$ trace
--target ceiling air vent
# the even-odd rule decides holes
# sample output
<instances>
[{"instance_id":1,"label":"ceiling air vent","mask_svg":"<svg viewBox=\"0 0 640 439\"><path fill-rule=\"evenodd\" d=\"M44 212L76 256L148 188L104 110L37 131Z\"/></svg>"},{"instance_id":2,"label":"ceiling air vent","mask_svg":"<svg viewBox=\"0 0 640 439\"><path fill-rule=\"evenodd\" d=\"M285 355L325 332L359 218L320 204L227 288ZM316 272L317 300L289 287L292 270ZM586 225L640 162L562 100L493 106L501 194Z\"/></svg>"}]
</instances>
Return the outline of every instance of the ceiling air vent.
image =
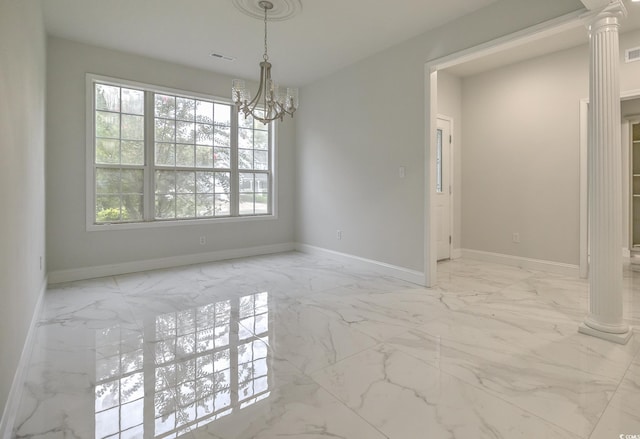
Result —
<instances>
[{"instance_id":1,"label":"ceiling air vent","mask_svg":"<svg viewBox=\"0 0 640 439\"><path fill-rule=\"evenodd\" d=\"M233 61L237 58L229 56L217 53L211 53L210 55L214 58L215 58L227 61Z\"/></svg>"},{"instance_id":2,"label":"ceiling air vent","mask_svg":"<svg viewBox=\"0 0 640 439\"><path fill-rule=\"evenodd\" d=\"M635 47L637 48L627 49L625 52L625 60L627 63L640 60L640 47Z\"/></svg>"}]
</instances>

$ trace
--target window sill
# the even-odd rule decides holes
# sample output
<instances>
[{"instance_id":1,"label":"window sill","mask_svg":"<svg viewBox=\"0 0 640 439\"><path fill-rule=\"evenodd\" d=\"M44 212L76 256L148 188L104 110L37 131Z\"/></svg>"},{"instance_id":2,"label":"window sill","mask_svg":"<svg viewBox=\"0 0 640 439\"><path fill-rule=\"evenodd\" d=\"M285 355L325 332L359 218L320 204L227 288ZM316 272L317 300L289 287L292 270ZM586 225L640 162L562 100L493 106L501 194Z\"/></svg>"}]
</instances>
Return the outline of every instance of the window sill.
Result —
<instances>
[{"instance_id":1,"label":"window sill","mask_svg":"<svg viewBox=\"0 0 640 439\"><path fill-rule=\"evenodd\" d=\"M261 221L269 221L278 219L276 214L261 215L237 217L231 217L204 219L167 220L141 222L123 223L87 224L87 232L111 231L122 230L144 229L174 227L197 226L230 223L237 223Z\"/></svg>"}]
</instances>

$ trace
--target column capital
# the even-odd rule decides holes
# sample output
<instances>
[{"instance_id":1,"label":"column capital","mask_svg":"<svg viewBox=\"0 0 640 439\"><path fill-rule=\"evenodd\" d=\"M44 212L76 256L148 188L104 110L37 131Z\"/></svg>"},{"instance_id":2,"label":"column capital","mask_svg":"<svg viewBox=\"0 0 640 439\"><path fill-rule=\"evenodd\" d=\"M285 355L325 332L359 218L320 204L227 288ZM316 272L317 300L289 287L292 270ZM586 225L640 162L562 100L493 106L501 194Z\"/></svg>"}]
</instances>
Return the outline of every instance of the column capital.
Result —
<instances>
[{"instance_id":1,"label":"column capital","mask_svg":"<svg viewBox=\"0 0 640 439\"><path fill-rule=\"evenodd\" d=\"M622 0L612 0L607 4L605 5L586 12L582 17L585 22L587 27L592 31L594 31L603 26L613 24L617 25L618 20L626 17L628 13L626 8Z\"/></svg>"}]
</instances>

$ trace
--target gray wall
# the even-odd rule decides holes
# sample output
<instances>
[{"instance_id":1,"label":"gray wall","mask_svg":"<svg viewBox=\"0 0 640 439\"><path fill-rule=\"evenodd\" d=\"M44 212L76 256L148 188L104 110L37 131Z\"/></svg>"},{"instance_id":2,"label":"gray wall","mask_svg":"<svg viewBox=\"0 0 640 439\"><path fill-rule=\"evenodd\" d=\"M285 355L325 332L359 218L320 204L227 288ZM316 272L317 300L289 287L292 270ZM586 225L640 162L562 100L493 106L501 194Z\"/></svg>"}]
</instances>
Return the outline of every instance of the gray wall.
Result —
<instances>
[{"instance_id":1,"label":"gray wall","mask_svg":"<svg viewBox=\"0 0 640 439\"><path fill-rule=\"evenodd\" d=\"M44 166L45 150L45 68L46 64L45 37L40 2L34 1L0 0L0 155L0 178L2 213L0 219L0 413L3 413L28 331L45 278L45 260L40 267L40 259L45 253L45 170Z\"/></svg>"},{"instance_id":2,"label":"gray wall","mask_svg":"<svg viewBox=\"0 0 640 439\"><path fill-rule=\"evenodd\" d=\"M463 195L462 228L464 248L571 264L579 264L579 101L588 97L589 53L586 45L462 79L463 122L462 127L464 141L462 161ZM640 89L640 63L621 65L621 87L623 91ZM621 58L625 49L637 45L640 31L620 36ZM513 232L520 233L521 243L512 243Z\"/></svg>"},{"instance_id":3,"label":"gray wall","mask_svg":"<svg viewBox=\"0 0 640 439\"><path fill-rule=\"evenodd\" d=\"M278 219L128 230L87 232L85 222L85 186L85 73L92 73L230 98L230 77L124 53L91 46L56 38L48 39L47 169L47 249L50 270L54 271L224 250L292 242L294 238L293 217L294 144L295 126L287 119L278 126L278 206ZM203 235L207 237L207 245L201 246L198 240Z\"/></svg>"},{"instance_id":4,"label":"gray wall","mask_svg":"<svg viewBox=\"0 0 640 439\"><path fill-rule=\"evenodd\" d=\"M424 271L424 201L426 197L424 167L425 119L424 63L584 7L578 0L502 0L444 26L370 57L303 88L301 92L301 108L297 120L297 149L296 236L298 242L342 252L420 271ZM398 178L398 166L406 166L406 179ZM336 240L337 228L344 230L343 240Z\"/></svg>"}]
</instances>

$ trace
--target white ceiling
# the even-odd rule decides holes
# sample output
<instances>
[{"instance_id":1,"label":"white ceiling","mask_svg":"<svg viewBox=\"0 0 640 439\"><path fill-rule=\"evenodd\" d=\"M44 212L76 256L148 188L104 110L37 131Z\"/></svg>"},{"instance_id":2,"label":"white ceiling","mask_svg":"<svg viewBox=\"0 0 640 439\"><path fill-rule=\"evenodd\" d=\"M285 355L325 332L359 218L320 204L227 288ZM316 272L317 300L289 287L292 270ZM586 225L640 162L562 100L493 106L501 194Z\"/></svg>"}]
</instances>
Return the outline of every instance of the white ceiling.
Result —
<instances>
[{"instance_id":1,"label":"white ceiling","mask_svg":"<svg viewBox=\"0 0 640 439\"><path fill-rule=\"evenodd\" d=\"M43 0L45 24L49 34L94 45L120 50L249 79L258 79L258 63L262 60L263 46L263 23L236 10L231 0ZM365 0L302 0L302 12L290 20L269 22L269 53L273 66L273 77L280 83L293 86L303 85L377 52L488 5L497 0L395 0L388 2ZM213 51L236 59L230 62L210 57Z\"/></svg>"},{"instance_id":2,"label":"white ceiling","mask_svg":"<svg viewBox=\"0 0 640 439\"><path fill-rule=\"evenodd\" d=\"M46 28L49 34L98 46L130 52L256 81L263 52L263 23L236 10L231 0L44 0L43 4ZM273 66L273 76L278 82L291 86L301 86L375 53L493 3L498 0L396 0L384 7L370 7L374 3L381 6L385 3L366 0L302 0L302 12L290 20L269 22L269 53ZM462 77L476 74L527 59L588 43L587 31L581 26L449 68L449 72ZM625 0L629 15L622 23L622 32L640 29L640 4ZM210 57L212 52L235 58L233 62ZM282 0L272 0L277 8ZM259 0L241 0L248 4Z\"/></svg>"}]
</instances>

